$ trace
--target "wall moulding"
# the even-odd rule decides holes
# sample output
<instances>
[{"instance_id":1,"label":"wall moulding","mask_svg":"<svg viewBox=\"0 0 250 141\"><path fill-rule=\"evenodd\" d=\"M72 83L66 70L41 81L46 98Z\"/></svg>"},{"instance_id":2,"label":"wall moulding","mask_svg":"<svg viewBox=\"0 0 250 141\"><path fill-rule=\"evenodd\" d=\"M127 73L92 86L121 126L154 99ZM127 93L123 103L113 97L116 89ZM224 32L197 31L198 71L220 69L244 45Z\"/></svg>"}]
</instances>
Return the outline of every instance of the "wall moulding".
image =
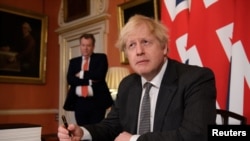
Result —
<instances>
[{"instance_id":1,"label":"wall moulding","mask_svg":"<svg viewBox=\"0 0 250 141\"><path fill-rule=\"evenodd\" d=\"M11 110L7 109L9 110L0 110L0 115L26 115L41 114L56 114L58 113L58 109L23 109L15 110Z\"/></svg>"}]
</instances>

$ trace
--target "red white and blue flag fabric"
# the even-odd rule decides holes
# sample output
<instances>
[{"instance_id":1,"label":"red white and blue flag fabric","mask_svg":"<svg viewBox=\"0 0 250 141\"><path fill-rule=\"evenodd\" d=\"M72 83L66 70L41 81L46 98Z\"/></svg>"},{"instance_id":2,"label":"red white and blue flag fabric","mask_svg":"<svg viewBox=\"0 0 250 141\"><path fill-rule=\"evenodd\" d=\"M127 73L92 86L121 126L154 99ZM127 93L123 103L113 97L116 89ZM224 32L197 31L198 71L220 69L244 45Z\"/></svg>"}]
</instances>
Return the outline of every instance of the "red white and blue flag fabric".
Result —
<instances>
[{"instance_id":1,"label":"red white and blue flag fabric","mask_svg":"<svg viewBox=\"0 0 250 141\"><path fill-rule=\"evenodd\" d=\"M250 41L250 0L161 0L161 21L168 27L170 36L169 51L168 56L187 64L203 66L211 68L215 73L217 93L217 109L226 109L243 115L250 119Z\"/></svg>"}]
</instances>

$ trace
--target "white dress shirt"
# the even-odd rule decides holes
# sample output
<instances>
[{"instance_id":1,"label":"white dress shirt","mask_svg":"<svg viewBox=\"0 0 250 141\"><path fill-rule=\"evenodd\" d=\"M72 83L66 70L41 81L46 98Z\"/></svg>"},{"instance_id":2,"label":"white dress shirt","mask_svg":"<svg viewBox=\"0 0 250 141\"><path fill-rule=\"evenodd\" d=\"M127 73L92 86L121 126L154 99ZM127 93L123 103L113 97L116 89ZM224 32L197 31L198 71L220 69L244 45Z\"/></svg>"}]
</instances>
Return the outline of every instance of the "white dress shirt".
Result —
<instances>
[{"instance_id":1,"label":"white dress shirt","mask_svg":"<svg viewBox=\"0 0 250 141\"><path fill-rule=\"evenodd\" d=\"M90 80L89 79L88 92L88 96L93 96L93 91L91 85L92 85L92 81ZM76 89L76 95L80 97L84 96L82 94L82 88L81 87L83 86L77 86ZM80 76L79 78L81 79L84 79L84 70L83 69L79 72ZM81 66L83 66L85 64L86 60L83 56L82 58L83 60ZM91 62L90 61L90 57L88 61L87 63Z\"/></svg>"}]
</instances>

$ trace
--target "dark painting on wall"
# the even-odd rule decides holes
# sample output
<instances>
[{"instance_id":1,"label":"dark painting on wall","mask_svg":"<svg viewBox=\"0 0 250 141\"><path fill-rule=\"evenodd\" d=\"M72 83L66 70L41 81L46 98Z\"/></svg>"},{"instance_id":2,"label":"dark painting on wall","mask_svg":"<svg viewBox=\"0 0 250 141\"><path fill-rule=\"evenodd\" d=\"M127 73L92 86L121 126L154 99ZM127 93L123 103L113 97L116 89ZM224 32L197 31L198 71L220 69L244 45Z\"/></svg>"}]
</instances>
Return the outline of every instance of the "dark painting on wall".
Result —
<instances>
[{"instance_id":1,"label":"dark painting on wall","mask_svg":"<svg viewBox=\"0 0 250 141\"><path fill-rule=\"evenodd\" d=\"M66 22L70 22L86 16L90 14L90 0L65 0L63 1L64 9L64 21Z\"/></svg>"},{"instance_id":2,"label":"dark painting on wall","mask_svg":"<svg viewBox=\"0 0 250 141\"><path fill-rule=\"evenodd\" d=\"M45 83L45 63L46 55L47 31L47 16L29 11L25 10L18 9L11 7L0 5L0 22L1 20L0 29L0 83L26 83L41 84Z\"/></svg>"}]
</instances>

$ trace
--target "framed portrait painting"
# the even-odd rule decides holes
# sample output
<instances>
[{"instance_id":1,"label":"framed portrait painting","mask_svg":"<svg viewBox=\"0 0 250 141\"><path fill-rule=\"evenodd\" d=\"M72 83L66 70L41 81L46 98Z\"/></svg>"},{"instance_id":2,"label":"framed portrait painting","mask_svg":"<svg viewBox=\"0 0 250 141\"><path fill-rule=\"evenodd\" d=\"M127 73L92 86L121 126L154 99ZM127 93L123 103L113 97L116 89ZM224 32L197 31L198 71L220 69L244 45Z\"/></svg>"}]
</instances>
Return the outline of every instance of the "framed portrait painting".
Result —
<instances>
[{"instance_id":1,"label":"framed portrait painting","mask_svg":"<svg viewBox=\"0 0 250 141\"><path fill-rule=\"evenodd\" d=\"M0 5L0 22L1 20L0 29L0 83L22 83L43 84L45 83L46 57L47 31L47 16L37 13L25 10L18 9L11 7Z\"/></svg>"},{"instance_id":2,"label":"framed portrait painting","mask_svg":"<svg viewBox=\"0 0 250 141\"><path fill-rule=\"evenodd\" d=\"M134 1L129 1L125 3L118 5L118 13L119 27L120 31L121 29L129 19L132 16L136 14L140 14L146 16L156 19L158 19L159 11L158 4L159 6L159 0L132 0ZM122 51L120 55L120 62L127 65L128 61L123 51Z\"/></svg>"}]
</instances>

